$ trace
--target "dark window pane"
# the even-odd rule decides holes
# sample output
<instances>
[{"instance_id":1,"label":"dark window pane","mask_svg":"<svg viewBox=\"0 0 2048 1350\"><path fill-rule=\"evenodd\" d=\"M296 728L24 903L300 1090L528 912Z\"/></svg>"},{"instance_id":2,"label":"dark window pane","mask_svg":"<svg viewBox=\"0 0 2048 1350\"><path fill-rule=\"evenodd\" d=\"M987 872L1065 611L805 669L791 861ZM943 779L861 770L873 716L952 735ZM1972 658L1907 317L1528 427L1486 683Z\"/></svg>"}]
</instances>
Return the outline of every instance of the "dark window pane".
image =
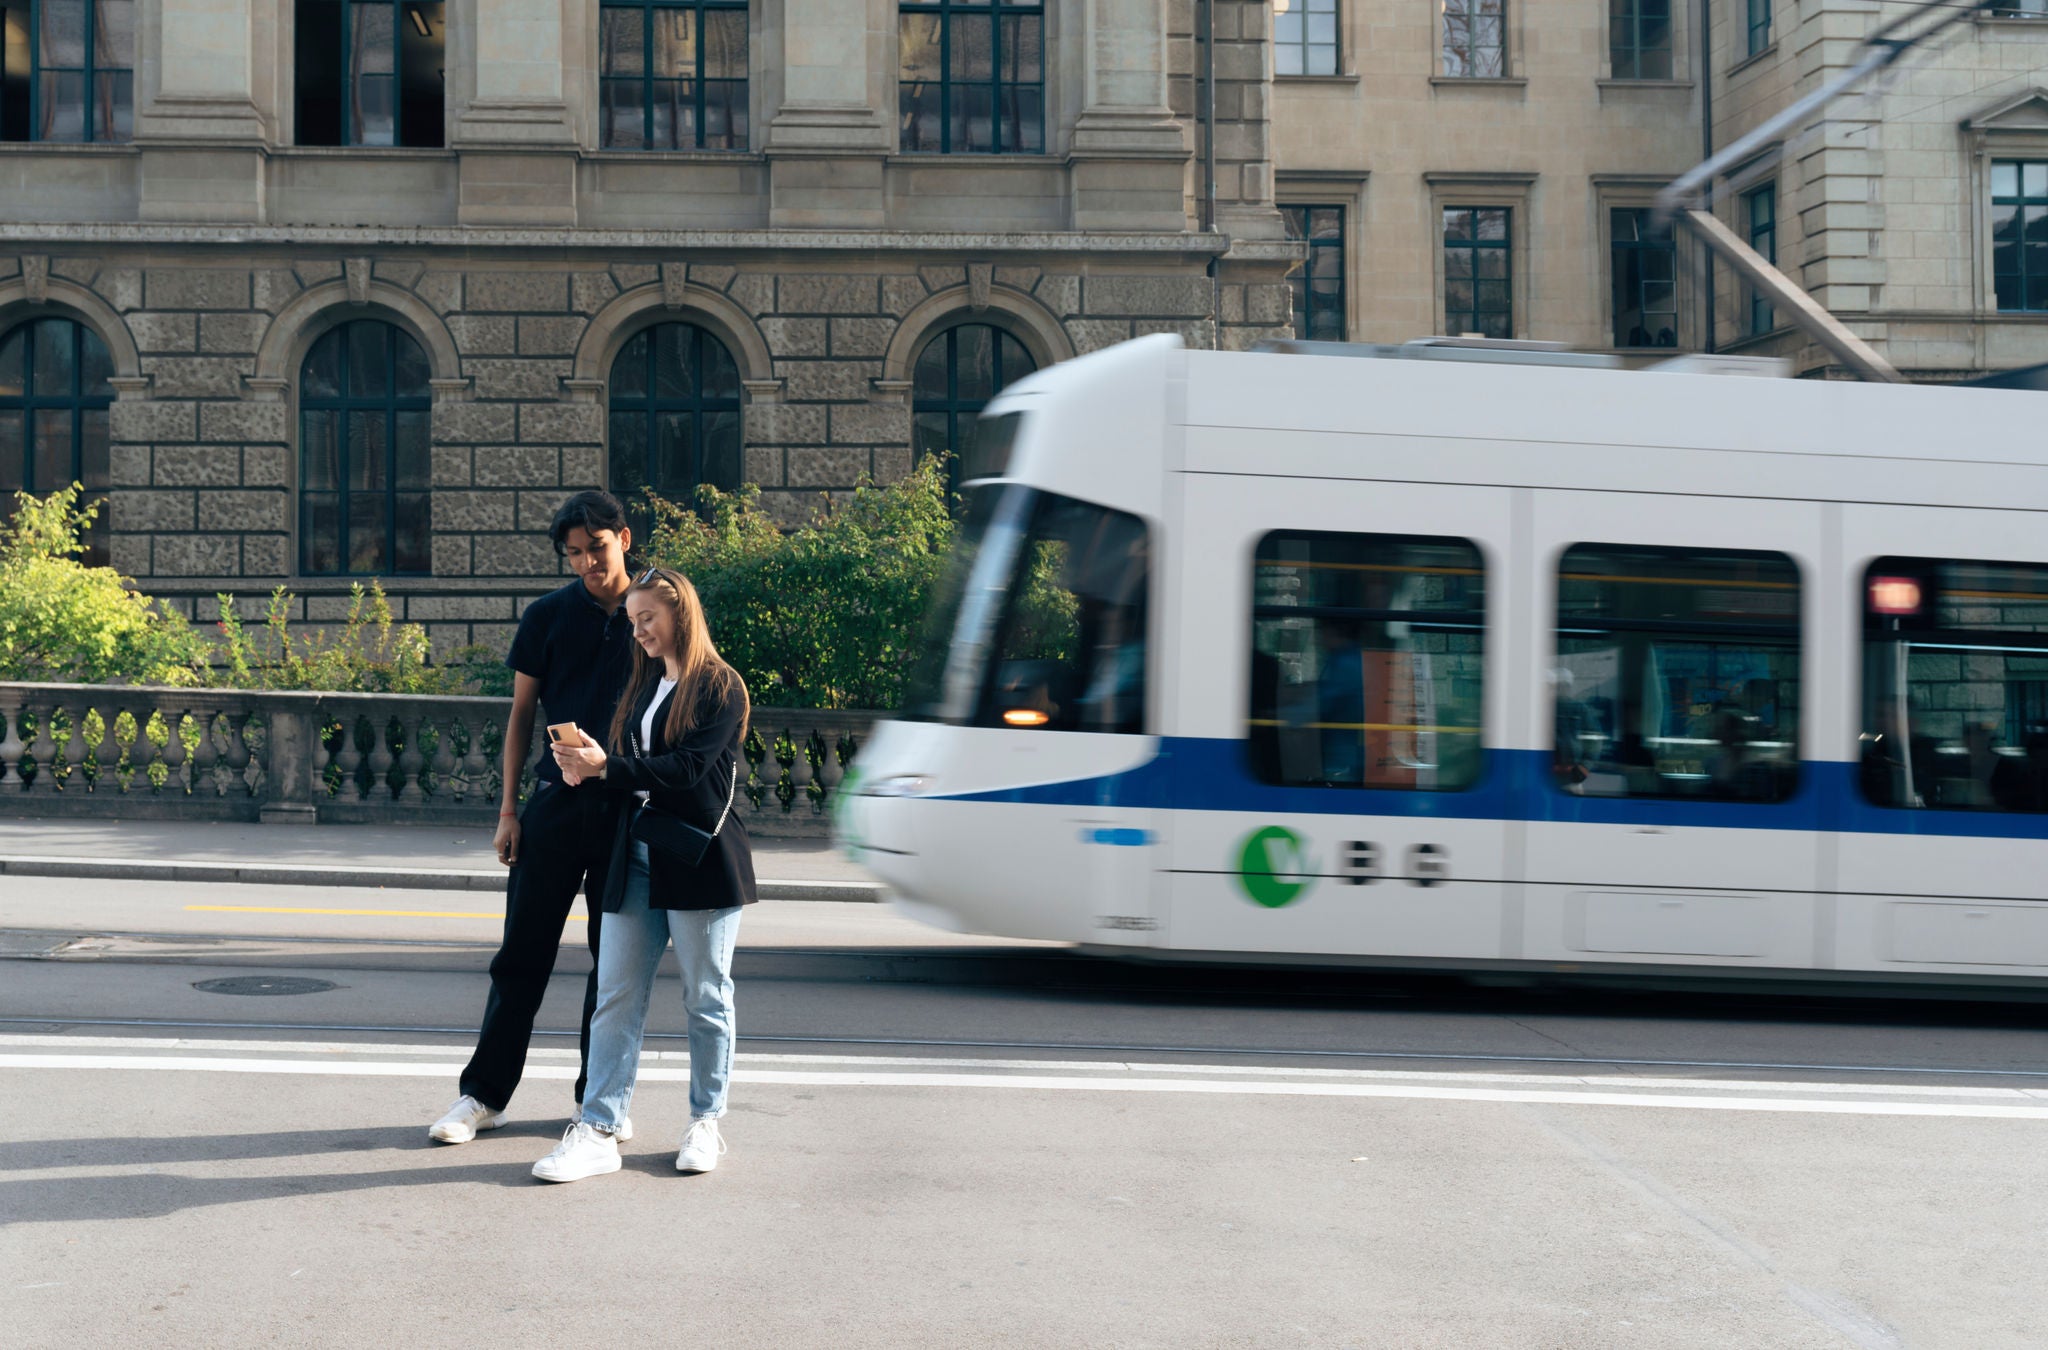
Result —
<instances>
[{"instance_id":1,"label":"dark window pane","mask_svg":"<svg viewBox=\"0 0 2048 1350\"><path fill-rule=\"evenodd\" d=\"M77 478L88 491L103 492L111 486L111 461L109 412L105 409L86 409L81 412L79 422L80 429L76 465Z\"/></svg>"},{"instance_id":2,"label":"dark window pane","mask_svg":"<svg viewBox=\"0 0 2048 1350\"><path fill-rule=\"evenodd\" d=\"M331 493L307 493L302 496L301 519L302 568L309 574L331 574L341 571L340 528L340 505L338 496Z\"/></svg>"},{"instance_id":3,"label":"dark window pane","mask_svg":"<svg viewBox=\"0 0 2048 1350\"><path fill-rule=\"evenodd\" d=\"M339 488L341 479L339 426L340 412L308 410L302 412L301 422L302 488L308 491L330 491Z\"/></svg>"},{"instance_id":4,"label":"dark window pane","mask_svg":"<svg viewBox=\"0 0 2048 1350\"><path fill-rule=\"evenodd\" d=\"M53 68L82 69L85 65L85 0L42 0L37 8L38 26L38 61L45 70Z\"/></svg>"},{"instance_id":5,"label":"dark window pane","mask_svg":"<svg viewBox=\"0 0 2048 1350\"><path fill-rule=\"evenodd\" d=\"M0 520L13 513L15 505L11 494L27 487L27 462L26 413L0 409L0 494L9 494L0 498Z\"/></svg>"},{"instance_id":6,"label":"dark window pane","mask_svg":"<svg viewBox=\"0 0 2048 1350\"><path fill-rule=\"evenodd\" d=\"M950 89L948 112L950 147L955 152L983 153L995 151L994 128L994 91L989 85L954 85Z\"/></svg>"},{"instance_id":7,"label":"dark window pane","mask_svg":"<svg viewBox=\"0 0 2048 1350\"><path fill-rule=\"evenodd\" d=\"M913 394L916 400L943 400L949 398L947 339L943 333L929 341L921 353L914 371Z\"/></svg>"},{"instance_id":8,"label":"dark window pane","mask_svg":"<svg viewBox=\"0 0 2048 1350\"><path fill-rule=\"evenodd\" d=\"M402 399L424 399L430 397L430 371L426 355L419 343L408 334L395 328L388 328L388 332L395 351L396 371L395 396Z\"/></svg>"},{"instance_id":9,"label":"dark window pane","mask_svg":"<svg viewBox=\"0 0 2048 1350\"><path fill-rule=\"evenodd\" d=\"M996 392L994 364L994 330L987 325L962 325L953 331L957 347L957 372L956 397L961 401L984 402Z\"/></svg>"},{"instance_id":10,"label":"dark window pane","mask_svg":"<svg viewBox=\"0 0 2048 1350\"><path fill-rule=\"evenodd\" d=\"M81 364L80 393L87 398L112 398L114 392L110 382L113 374L111 354L105 344L93 330L79 326Z\"/></svg>"},{"instance_id":11,"label":"dark window pane","mask_svg":"<svg viewBox=\"0 0 2048 1350\"><path fill-rule=\"evenodd\" d=\"M993 29L989 17L955 14L949 24L950 47L947 73L953 81L990 81L994 75Z\"/></svg>"},{"instance_id":12,"label":"dark window pane","mask_svg":"<svg viewBox=\"0 0 2048 1350\"><path fill-rule=\"evenodd\" d=\"M706 11L704 17L703 60L703 75L709 79L744 81L749 75L747 32L748 16L744 9Z\"/></svg>"},{"instance_id":13,"label":"dark window pane","mask_svg":"<svg viewBox=\"0 0 2048 1350\"><path fill-rule=\"evenodd\" d=\"M739 488L744 474L739 412L717 412L704 415L702 478L704 482L728 491Z\"/></svg>"},{"instance_id":14,"label":"dark window pane","mask_svg":"<svg viewBox=\"0 0 2048 1350\"><path fill-rule=\"evenodd\" d=\"M1005 16L1002 20L1002 79L1009 82L1037 83L1043 80L1042 18L1035 16Z\"/></svg>"},{"instance_id":15,"label":"dark window pane","mask_svg":"<svg viewBox=\"0 0 2048 1350\"><path fill-rule=\"evenodd\" d=\"M673 500L688 502L698 481L696 459L695 416L687 412L659 412L655 417L654 432L652 485L658 493Z\"/></svg>"},{"instance_id":16,"label":"dark window pane","mask_svg":"<svg viewBox=\"0 0 2048 1350\"><path fill-rule=\"evenodd\" d=\"M135 38L136 6L133 0L95 0L94 51L94 67L127 70L135 65Z\"/></svg>"},{"instance_id":17,"label":"dark window pane","mask_svg":"<svg viewBox=\"0 0 2048 1350\"><path fill-rule=\"evenodd\" d=\"M53 142L75 142L84 140L86 128L86 102L85 75L75 72L55 72L44 70L40 83L41 113L37 139Z\"/></svg>"},{"instance_id":18,"label":"dark window pane","mask_svg":"<svg viewBox=\"0 0 2048 1350\"><path fill-rule=\"evenodd\" d=\"M315 343L303 364L301 376L301 397L309 399L333 399L339 397L341 390L341 365L346 327L332 330Z\"/></svg>"},{"instance_id":19,"label":"dark window pane","mask_svg":"<svg viewBox=\"0 0 2048 1350\"><path fill-rule=\"evenodd\" d=\"M295 138L298 145L339 145L344 143L342 112L345 40L343 24L344 4L339 0L297 0L294 15L296 121Z\"/></svg>"},{"instance_id":20,"label":"dark window pane","mask_svg":"<svg viewBox=\"0 0 2048 1350\"><path fill-rule=\"evenodd\" d=\"M402 573L424 574L431 571L431 549L430 494L423 492L398 494L395 503L395 571Z\"/></svg>"},{"instance_id":21,"label":"dark window pane","mask_svg":"<svg viewBox=\"0 0 2048 1350\"><path fill-rule=\"evenodd\" d=\"M600 74L607 76L639 76L645 73L645 10L639 7L605 6L600 12Z\"/></svg>"},{"instance_id":22,"label":"dark window pane","mask_svg":"<svg viewBox=\"0 0 2048 1350\"><path fill-rule=\"evenodd\" d=\"M611 369L610 394L615 398L645 398L647 393L646 366L650 335L644 331L631 338L624 346Z\"/></svg>"},{"instance_id":23,"label":"dark window pane","mask_svg":"<svg viewBox=\"0 0 2048 1350\"><path fill-rule=\"evenodd\" d=\"M699 329L697 341L701 353L703 370L702 397L707 402L722 400L738 401L741 396L740 378L735 361L723 343Z\"/></svg>"},{"instance_id":24,"label":"dark window pane","mask_svg":"<svg viewBox=\"0 0 2048 1350\"><path fill-rule=\"evenodd\" d=\"M690 324L660 324L654 331L655 352L654 365L654 397L659 400L685 400L695 396L694 347L692 336L696 330Z\"/></svg>"},{"instance_id":25,"label":"dark window pane","mask_svg":"<svg viewBox=\"0 0 2048 1350\"><path fill-rule=\"evenodd\" d=\"M357 321L346 326L345 333L347 348L347 391L351 398L383 398L389 387L387 359L390 330L386 325L372 321Z\"/></svg>"},{"instance_id":26,"label":"dark window pane","mask_svg":"<svg viewBox=\"0 0 2048 1350\"><path fill-rule=\"evenodd\" d=\"M132 73L125 71L98 74L94 78L93 139L110 142L126 142L133 138L133 102Z\"/></svg>"},{"instance_id":27,"label":"dark window pane","mask_svg":"<svg viewBox=\"0 0 2048 1350\"><path fill-rule=\"evenodd\" d=\"M31 330L30 326L22 325L0 336L0 398L20 398L25 390L26 366Z\"/></svg>"},{"instance_id":28,"label":"dark window pane","mask_svg":"<svg viewBox=\"0 0 2048 1350\"><path fill-rule=\"evenodd\" d=\"M944 412L921 412L915 415L913 430L913 450L917 458L948 453L950 449L950 415Z\"/></svg>"},{"instance_id":29,"label":"dark window pane","mask_svg":"<svg viewBox=\"0 0 2048 1350\"><path fill-rule=\"evenodd\" d=\"M77 374L75 358L76 325L67 320L50 319L37 322L33 330L33 393L40 397L69 397L74 393Z\"/></svg>"},{"instance_id":30,"label":"dark window pane","mask_svg":"<svg viewBox=\"0 0 2048 1350\"><path fill-rule=\"evenodd\" d=\"M381 493L354 493L349 496L348 572L358 574L382 573L389 570L386 524L387 498Z\"/></svg>"},{"instance_id":31,"label":"dark window pane","mask_svg":"<svg viewBox=\"0 0 2048 1350\"><path fill-rule=\"evenodd\" d=\"M388 485L389 452L386 414L380 411L347 413L347 484L351 489L380 491Z\"/></svg>"},{"instance_id":32,"label":"dark window pane","mask_svg":"<svg viewBox=\"0 0 2048 1350\"><path fill-rule=\"evenodd\" d=\"M43 409L32 412L31 476L30 491L39 494L46 494L59 490L74 481L73 414L69 409Z\"/></svg>"},{"instance_id":33,"label":"dark window pane","mask_svg":"<svg viewBox=\"0 0 2048 1350\"><path fill-rule=\"evenodd\" d=\"M631 507L637 507L640 490L648 485L647 466L647 416L643 411L613 412L609 421L611 486L613 492Z\"/></svg>"},{"instance_id":34,"label":"dark window pane","mask_svg":"<svg viewBox=\"0 0 2048 1350\"><path fill-rule=\"evenodd\" d=\"M402 492L408 489L427 489L431 483L431 450L429 428L430 413L424 411L400 411L395 414L396 428L395 457L395 486Z\"/></svg>"},{"instance_id":35,"label":"dark window pane","mask_svg":"<svg viewBox=\"0 0 2048 1350\"><path fill-rule=\"evenodd\" d=\"M603 142L607 148L639 149L644 147L646 139L645 116L645 85L640 79L624 80L605 79L601 84L601 119Z\"/></svg>"}]
</instances>

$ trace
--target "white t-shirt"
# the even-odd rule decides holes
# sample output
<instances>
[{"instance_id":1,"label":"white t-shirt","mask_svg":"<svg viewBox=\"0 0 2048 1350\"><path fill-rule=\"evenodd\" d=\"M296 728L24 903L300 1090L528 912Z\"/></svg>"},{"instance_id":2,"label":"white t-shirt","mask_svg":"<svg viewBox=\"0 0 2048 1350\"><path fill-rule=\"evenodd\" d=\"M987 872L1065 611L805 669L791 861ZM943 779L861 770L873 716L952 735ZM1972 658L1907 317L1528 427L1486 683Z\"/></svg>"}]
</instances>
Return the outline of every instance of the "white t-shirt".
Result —
<instances>
[{"instance_id":1,"label":"white t-shirt","mask_svg":"<svg viewBox=\"0 0 2048 1350\"><path fill-rule=\"evenodd\" d=\"M644 751L650 751L653 743L653 728L656 715L676 687L676 680L664 676L660 680L654 695L642 717L640 732L641 745ZM637 799L642 802L649 800L649 792L640 791L635 794Z\"/></svg>"}]
</instances>

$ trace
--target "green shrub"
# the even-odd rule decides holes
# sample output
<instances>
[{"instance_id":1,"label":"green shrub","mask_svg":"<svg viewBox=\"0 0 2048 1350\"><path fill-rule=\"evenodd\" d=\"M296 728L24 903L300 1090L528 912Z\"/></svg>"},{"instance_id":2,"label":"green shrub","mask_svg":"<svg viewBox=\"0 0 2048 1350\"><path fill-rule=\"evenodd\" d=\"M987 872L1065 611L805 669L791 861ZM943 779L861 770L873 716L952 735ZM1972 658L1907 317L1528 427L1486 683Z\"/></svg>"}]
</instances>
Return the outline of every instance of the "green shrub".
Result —
<instances>
[{"instance_id":1,"label":"green shrub","mask_svg":"<svg viewBox=\"0 0 2048 1350\"><path fill-rule=\"evenodd\" d=\"M133 593L112 569L82 564L83 533L100 508L98 503L80 505L81 488L74 485L41 498L18 492L13 520L0 526L0 679L29 681L190 685L198 681L205 664L205 643L180 615L157 608L147 597Z\"/></svg>"},{"instance_id":2,"label":"green shrub","mask_svg":"<svg viewBox=\"0 0 2048 1350\"><path fill-rule=\"evenodd\" d=\"M702 488L697 513L650 495L656 525L646 550L651 560L689 575L704 600L715 639L726 658L743 674L755 702L768 707L897 708L954 535L942 461L930 457L907 478L883 488L866 483L823 509L813 522L787 533L761 506L757 489L731 494Z\"/></svg>"},{"instance_id":3,"label":"green shrub","mask_svg":"<svg viewBox=\"0 0 2048 1350\"><path fill-rule=\"evenodd\" d=\"M481 666L490 653L484 648L465 648L448 665L431 665L429 636L420 624L397 624L381 584L373 579L367 588L359 583L351 586L349 607L337 632L293 633L290 620L291 594L281 585L272 592L259 629L253 635L241 619L232 594L219 594L220 637L213 654L210 682L233 688L434 694L470 693L472 663Z\"/></svg>"}]
</instances>

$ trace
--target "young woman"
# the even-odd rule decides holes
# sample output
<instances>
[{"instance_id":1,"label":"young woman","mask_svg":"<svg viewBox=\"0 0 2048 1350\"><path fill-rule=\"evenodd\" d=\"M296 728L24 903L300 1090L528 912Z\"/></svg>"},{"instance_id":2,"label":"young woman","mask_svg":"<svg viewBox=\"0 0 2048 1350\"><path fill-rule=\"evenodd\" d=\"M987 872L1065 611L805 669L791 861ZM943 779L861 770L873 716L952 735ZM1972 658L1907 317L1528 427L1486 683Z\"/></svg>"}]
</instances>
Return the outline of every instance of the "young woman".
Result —
<instances>
[{"instance_id":1,"label":"young woman","mask_svg":"<svg viewBox=\"0 0 2048 1350\"><path fill-rule=\"evenodd\" d=\"M620 1169L619 1141L636 1078L652 984L663 951L672 938L681 968L691 1061L691 1121L675 1164L680 1172L709 1172L726 1148L717 1123L725 1110L734 1036L731 966L742 907L757 898L747 830L731 809L750 707L744 682L714 649L698 594L686 577L664 568L650 568L634 582L624 598L638 651L605 745L583 730L577 743L555 745L555 757L570 784L596 779L629 798L616 830L602 903L604 938L598 963L598 1003L591 1022L588 1081L580 1117L532 1172L545 1181L568 1182ZM634 823L644 811L684 822L716 835L694 866L682 854L635 839Z\"/></svg>"}]
</instances>

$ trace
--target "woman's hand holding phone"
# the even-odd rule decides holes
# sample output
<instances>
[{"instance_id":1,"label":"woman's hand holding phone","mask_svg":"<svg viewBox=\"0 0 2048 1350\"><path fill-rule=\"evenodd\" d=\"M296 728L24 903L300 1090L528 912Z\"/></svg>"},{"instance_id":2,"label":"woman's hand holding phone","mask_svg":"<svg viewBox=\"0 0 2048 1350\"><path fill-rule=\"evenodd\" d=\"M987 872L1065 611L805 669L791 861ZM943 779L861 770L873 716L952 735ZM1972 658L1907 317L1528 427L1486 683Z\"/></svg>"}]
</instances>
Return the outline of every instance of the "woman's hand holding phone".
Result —
<instances>
[{"instance_id":1,"label":"woman's hand holding phone","mask_svg":"<svg viewBox=\"0 0 2048 1350\"><path fill-rule=\"evenodd\" d=\"M571 724L549 727L554 756L566 784L575 786L586 780L601 777L608 759L602 745L587 733ZM569 732L570 736L556 737L557 729Z\"/></svg>"}]
</instances>

